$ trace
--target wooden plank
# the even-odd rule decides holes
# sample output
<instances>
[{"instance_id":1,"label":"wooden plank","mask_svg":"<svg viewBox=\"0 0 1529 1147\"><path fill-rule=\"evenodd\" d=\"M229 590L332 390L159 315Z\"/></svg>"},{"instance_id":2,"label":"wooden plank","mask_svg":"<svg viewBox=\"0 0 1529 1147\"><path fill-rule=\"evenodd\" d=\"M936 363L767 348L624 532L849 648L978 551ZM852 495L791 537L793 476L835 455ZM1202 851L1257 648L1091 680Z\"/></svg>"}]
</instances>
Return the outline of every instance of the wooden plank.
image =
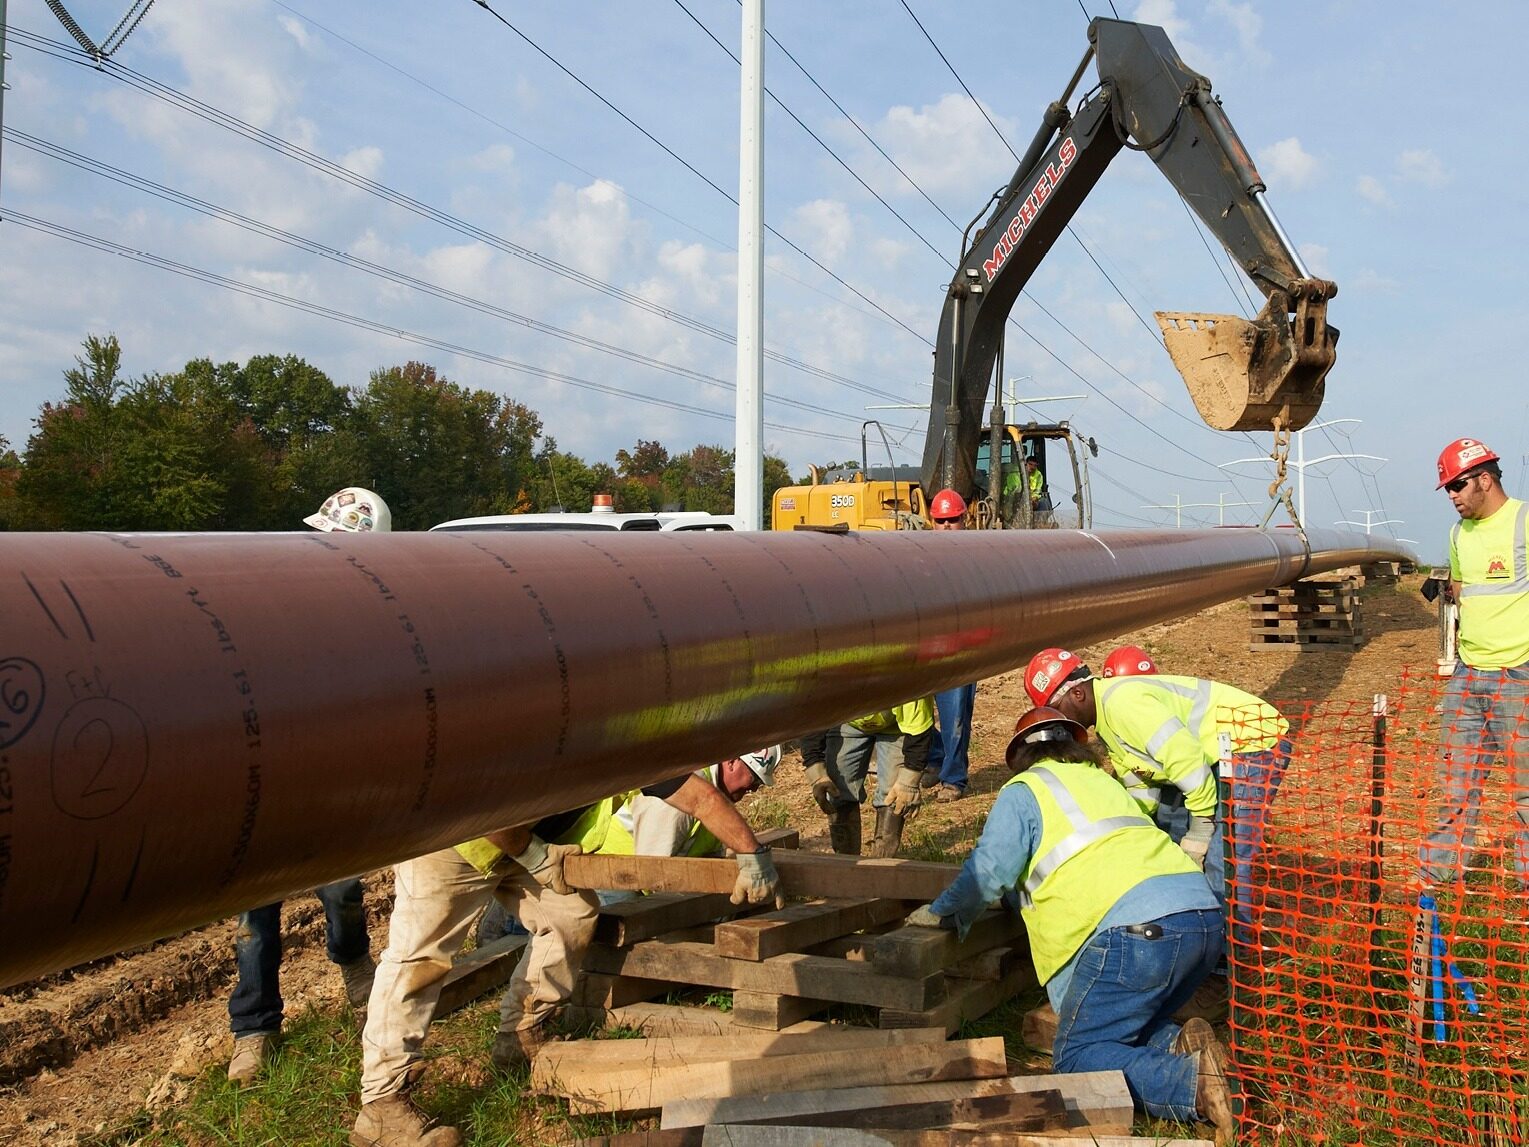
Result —
<instances>
[{"instance_id":1,"label":"wooden plank","mask_svg":"<svg viewBox=\"0 0 1529 1147\"><path fill-rule=\"evenodd\" d=\"M715 1036L563 1041L545 1046L535 1057L530 1078L533 1088L542 1092L566 1089L577 1091L586 1086L607 1087L629 1076L634 1078L686 1065L829 1051L844 1052L946 1042L943 1029L914 1029L892 1031L832 1025L805 1033L786 1035L775 1033L737 1033Z\"/></svg>"},{"instance_id":2,"label":"wooden plank","mask_svg":"<svg viewBox=\"0 0 1529 1147\"><path fill-rule=\"evenodd\" d=\"M446 1016L508 983L530 937L523 935L502 936L456 961L444 981L434 1014L435 1018Z\"/></svg>"},{"instance_id":3,"label":"wooden plank","mask_svg":"<svg viewBox=\"0 0 1529 1147\"><path fill-rule=\"evenodd\" d=\"M779 1032L792 1027L832 1005L832 1001L744 990L733 990L731 1015L737 1028Z\"/></svg>"},{"instance_id":4,"label":"wooden plank","mask_svg":"<svg viewBox=\"0 0 1529 1147\"><path fill-rule=\"evenodd\" d=\"M798 829L789 827L755 830L755 838L759 843L772 849L795 850L800 848L800 833Z\"/></svg>"},{"instance_id":5,"label":"wooden plank","mask_svg":"<svg viewBox=\"0 0 1529 1147\"><path fill-rule=\"evenodd\" d=\"M986 1014L1019 993L1036 985L1037 979L1030 960L1026 959L1001 981L947 980L947 999L929 1009L911 1010L884 1008L879 1012L878 1025L890 1029L905 1027L920 1028L934 1026L942 1027L948 1034L955 1034L963 1024Z\"/></svg>"},{"instance_id":6,"label":"wooden plank","mask_svg":"<svg viewBox=\"0 0 1529 1147\"><path fill-rule=\"evenodd\" d=\"M911 860L859 858L826 854L782 851L773 856L786 894L798 897L889 898L929 902L942 893L960 870L956 865ZM567 857L564 874L570 885L583 888L646 890L652 892L730 893L737 879L736 862L724 859L584 855Z\"/></svg>"},{"instance_id":7,"label":"wooden plank","mask_svg":"<svg viewBox=\"0 0 1529 1147\"><path fill-rule=\"evenodd\" d=\"M1001 981L1022 964L1030 961L1028 946L993 948L951 966L945 971L949 979Z\"/></svg>"},{"instance_id":8,"label":"wooden plank","mask_svg":"<svg viewBox=\"0 0 1529 1147\"><path fill-rule=\"evenodd\" d=\"M750 906L733 905L725 894L655 893L601 907L594 938L599 942L620 946L625 946L672 932L731 917L750 910Z\"/></svg>"},{"instance_id":9,"label":"wooden plank","mask_svg":"<svg viewBox=\"0 0 1529 1147\"><path fill-rule=\"evenodd\" d=\"M1022 1020L1021 1033L1025 1044L1036 1051L1049 1056L1052 1052L1059 1023L1059 1017L1050 1004L1046 1003L1027 1012Z\"/></svg>"},{"instance_id":10,"label":"wooden plank","mask_svg":"<svg viewBox=\"0 0 1529 1147\"><path fill-rule=\"evenodd\" d=\"M786 952L797 951L834 938L904 917L908 910L906 901L881 899L839 900L830 899L811 902L721 925L715 929L713 942L718 954L732 958L757 961Z\"/></svg>"},{"instance_id":11,"label":"wooden plank","mask_svg":"<svg viewBox=\"0 0 1529 1147\"><path fill-rule=\"evenodd\" d=\"M584 1114L650 1111L681 1098L759 1095L788 1092L806 1082L831 1078L849 1088L871 1083L894 1084L928 1080L968 1080L1003 1076L1007 1066L1001 1037L983 1039L906 1045L878 1049L874 1055L846 1055L839 1050L677 1066L633 1075L609 1073L606 1078L575 1090L558 1090L569 1099L571 1111Z\"/></svg>"},{"instance_id":12,"label":"wooden plank","mask_svg":"<svg viewBox=\"0 0 1529 1147\"><path fill-rule=\"evenodd\" d=\"M863 965L828 957L787 953L756 963L717 956L708 944L651 940L623 949L594 944L586 951L585 970L614 975L626 975L675 982L904 1009L916 1011L935 1006L944 998L944 975L939 973L917 979L876 973Z\"/></svg>"},{"instance_id":13,"label":"wooden plank","mask_svg":"<svg viewBox=\"0 0 1529 1147\"><path fill-rule=\"evenodd\" d=\"M570 1003L574 1008L596 1008L608 1011L650 1000L668 993L673 985L666 981L604 974L585 970L578 977Z\"/></svg>"},{"instance_id":14,"label":"wooden plank","mask_svg":"<svg viewBox=\"0 0 1529 1147\"><path fill-rule=\"evenodd\" d=\"M1087 1129L1090 1134L1129 1134L1135 1111L1123 1074L1117 1071L1052 1075L1012 1076L991 1080L926 1083L896 1086L856 1086L779 1093L756 1097L693 1098L665 1104L661 1124L665 1129L753 1120L810 1112L838 1111L887 1106L899 1103L965 1098L972 1096L1055 1089L1061 1092L1069 1113L1069 1128Z\"/></svg>"},{"instance_id":15,"label":"wooden plank","mask_svg":"<svg viewBox=\"0 0 1529 1147\"><path fill-rule=\"evenodd\" d=\"M704 1127L700 1141L701 1147L1059 1147L1086 1142L1091 1147L1214 1147L1212 1141L1197 1139L1119 1136L1091 1136L1085 1140L1067 1136L1064 1132L989 1131L977 1129L936 1129L914 1130L842 1128L820 1128L808 1126L730 1125Z\"/></svg>"},{"instance_id":16,"label":"wooden plank","mask_svg":"<svg viewBox=\"0 0 1529 1147\"><path fill-rule=\"evenodd\" d=\"M973 1126L987 1130L1036 1131L1066 1128L1067 1112L1061 1093L1054 1089L1022 1093L1010 1092L948 1100L931 1100L846 1111L802 1113L756 1121L760 1125L778 1125L835 1128L865 1128L910 1130Z\"/></svg>"},{"instance_id":17,"label":"wooden plank","mask_svg":"<svg viewBox=\"0 0 1529 1147\"><path fill-rule=\"evenodd\" d=\"M961 940L954 931L925 927L909 926L893 930L875 938L866 945L866 955L877 971L892 975L925 976L999 945L1007 946L1026 937L1020 915L1000 909L987 912L974 922L966 938Z\"/></svg>"},{"instance_id":18,"label":"wooden plank","mask_svg":"<svg viewBox=\"0 0 1529 1147\"><path fill-rule=\"evenodd\" d=\"M736 1013L738 993L734 992L734 1011L724 1012L714 1008L642 1002L610 1009L607 1026L635 1029L650 1037L667 1036L728 1035L746 1026L739 1023ZM805 1020L770 1029L784 1035L823 1029L829 1025L819 1021Z\"/></svg>"}]
</instances>

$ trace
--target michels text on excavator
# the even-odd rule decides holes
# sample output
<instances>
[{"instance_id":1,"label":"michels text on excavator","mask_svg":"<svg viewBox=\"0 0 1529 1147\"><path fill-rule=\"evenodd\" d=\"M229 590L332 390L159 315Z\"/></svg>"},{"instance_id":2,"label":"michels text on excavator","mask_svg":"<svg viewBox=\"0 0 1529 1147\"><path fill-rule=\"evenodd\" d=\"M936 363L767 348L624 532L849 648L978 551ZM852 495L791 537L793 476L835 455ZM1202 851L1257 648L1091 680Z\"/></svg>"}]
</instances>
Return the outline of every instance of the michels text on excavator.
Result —
<instances>
[{"instance_id":1,"label":"michels text on excavator","mask_svg":"<svg viewBox=\"0 0 1529 1147\"><path fill-rule=\"evenodd\" d=\"M1050 105L1030 146L975 236L978 215L967 228L960 262L947 293L936 342L930 417L920 473L924 496L946 486L988 507L975 524L1015 525L1000 512L1001 481L978 482L979 445L991 438L990 457L1007 432L1003 408L985 409L990 380L1001 370L1006 322L1021 290L1121 148L1145 152L1267 299L1256 318L1189 312L1157 312L1167 349L1205 423L1222 431L1273 429L1277 461L1292 431L1304 427L1318 412L1339 333L1326 322L1327 303L1338 291L1334 283L1313 277L1267 202L1265 185L1206 78L1185 65L1162 28L1100 17L1090 23L1087 50L1059 99ZM1090 62L1096 60L1099 82L1070 113L1068 105ZM917 516L888 515L917 527ZM776 529L796 524L779 519Z\"/></svg>"}]
</instances>

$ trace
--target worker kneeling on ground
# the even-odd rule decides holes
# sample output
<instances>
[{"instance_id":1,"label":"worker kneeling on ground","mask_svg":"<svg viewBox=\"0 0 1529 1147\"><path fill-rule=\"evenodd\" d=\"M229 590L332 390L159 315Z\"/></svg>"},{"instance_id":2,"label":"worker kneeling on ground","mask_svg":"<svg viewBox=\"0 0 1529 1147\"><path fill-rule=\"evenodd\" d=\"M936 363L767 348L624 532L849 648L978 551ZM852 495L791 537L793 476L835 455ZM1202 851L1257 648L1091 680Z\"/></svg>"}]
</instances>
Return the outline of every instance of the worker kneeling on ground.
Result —
<instances>
[{"instance_id":1,"label":"worker kneeling on ground","mask_svg":"<svg viewBox=\"0 0 1529 1147\"><path fill-rule=\"evenodd\" d=\"M928 762L935 720L933 696L928 696L853 720L827 732L824 761L807 765L805 771L815 802L830 819L830 836L833 852L858 855L862 849L859 807L866 800L866 781L873 752L877 763L876 820L871 852L872 857L893 857L900 845L904 825L920 808L920 778Z\"/></svg>"},{"instance_id":2,"label":"worker kneeling on ground","mask_svg":"<svg viewBox=\"0 0 1529 1147\"><path fill-rule=\"evenodd\" d=\"M1025 684L1033 704L1052 706L1084 726L1095 728L1109 755L1115 774L1145 811L1155 816L1169 812L1161 794L1170 786L1180 792L1190 820L1179 842L1186 853L1202 865L1213 892L1226 904L1227 880L1223 843L1224 825L1230 815L1238 895L1235 915L1243 925L1252 921L1252 859L1261 851L1269 812L1290 760L1289 723L1268 702L1225 683L1191 677L1137 674L1097 681L1087 666L1070 651L1052 648L1037 654L1028 665ZM1217 775L1223 731L1232 739L1230 809L1220 808Z\"/></svg>"},{"instance_id":3,"label":"worker kneeling on ground","mask_svg":"<svg viewBox=\"0 0 1529 1147\"><path fill-rule=\"evenodd\" d=\"M1187 1121L1198 1118L1216 1125L1218 1142L1229 1141L1235 1125L1226 1078L1226 1052L1205 1020L1191 1019L1182 1028L1170 1019L1222 958L1225 918L1198 868L1104 770L1083 726L1054 709L1038 707L1020 718L1005 758L1015 775L1000 789L975 848L949 889L907 918L908 924L954 928L962 936L987 908L1014 889L1018 894L1035 968L1060 1019L1052 1055L1058 1072L1121 1070L1137 1104L1152 1116Z\"/></svg>"},{"instance_id":4,"label":"worker kneeling on ground","mask_svg":"<svg viewBox=\"0 0 1529 1147\"><path fill-rule=\"evenodd\" d=\"M506 1071L525 1065L542 1045L555 1037L548 1026L554 1012L570 1000L596 920L598 905L595 892L571 887L563 875L567 856L601 850L626 793L580 809L551 816L399 864L395 869L395 899L388 946L378 965L363 1036L361 1108L349 1141L355 1147L455 1147L463 1141L455 1127L431 1127L406 1094L423 1070L419 1049L429 1029L444 981L477 913L495 898L532 933L501 1002L500 1023L491 1054L495 1068ZM774 863L726 794L693 774L642 789L642 795L662 800L693 817L736 855L739 871L732 902L784 904Z\"/></svg>"}]
</instances>

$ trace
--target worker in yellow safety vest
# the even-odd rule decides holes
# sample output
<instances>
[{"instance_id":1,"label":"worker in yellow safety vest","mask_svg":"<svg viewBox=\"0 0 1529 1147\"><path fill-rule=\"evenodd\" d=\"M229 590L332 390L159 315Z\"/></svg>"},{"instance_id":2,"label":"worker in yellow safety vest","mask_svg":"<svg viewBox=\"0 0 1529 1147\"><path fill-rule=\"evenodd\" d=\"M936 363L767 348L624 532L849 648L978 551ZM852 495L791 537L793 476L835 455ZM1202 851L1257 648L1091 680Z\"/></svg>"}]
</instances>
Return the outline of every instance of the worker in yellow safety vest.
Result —
<instances>
[{"instance_id":1,"label":"worker in yellow safety vest","mask_svg":"<svg viewBox=\"0 0 1529 1147\"><path fill-rule=\"evenodd\" d=\"M1444 693L1440 787L1444 799L1433 830L1420 849L1420 868L1429 885L1462 878L1474 846L1487 772L1500 754L1507 771L1517 819L1515 866L1521 882L1529 880L1529 547L1529 504L1507 495L1502 485L1500 458L1481 441L1465 437L1448 444L1437 461L1438 487L1446 491L1460 520L1451 530L1449 594L1459 607L1458 660Z\"/></svg>"},{"instance_id":2,"label":"worker in yellow safety vest","mask_svg":"<svg viewBox=\"0 0 1529 1147\"><path fill-rule=\"evenodd\" d=\"M633 794L616 810L599 853L611 855L678 856L702 857L719 855L724 847L717 837L694 815L667 801L639 791ZM760 787L773 785L775 772L781 758L781 746L775 745L714 764L693 774L699 780L714 787L735 804Z\"/></svg>"},{"instance_id":3,"label":"worker in yellow safety vest","mask_svg":"<svg viewBox=\"0 0 1529 1147\"><path fill-rule=\"evenodd\" d=\"M1224 922L1216 899L1194 864L1104 770L1082 725L1052 708L1036 708L1019 719L1005 757L1014 775L999 791L975 848L950 886L935 901L908 916L907 924L954 929L961 937L989 906L1016 893L1033 961L1059 1019L1052 1060L1057 1072L1122 1071L1136 1103L1152 1116L1187 1121L1200 1118L1217 1125L1217 1142L1230 1142L1235 1122L1226 1079L1226 1051L1202 1018L1178 1026L1171 1018L1215 967L1224 950Z\"/></svg>"},{"instance_id":4,"label":"worker in yellow safety vest","mask_svg":"<svg viewBox=\"0 0 1529 1147\"><path fill-rule=\"evenodd\" d=\"M401 863L395 867L395 898L388 945L378 964L363 1035L361 1109L350 1137L351 1147L457 1147L463 1140L455 1127L431 1127L406 1094L423 1069L420 1053L444 981L477 913L496 899L532 933L501 1002L499 1027L492 1050L493 1065L503 1072L526 1063L545 1042L555 1038L548 1025L553 1013L570 999L595 926L598 903L594 892L569 886L563 874L567 856L600 851L609 838L626 793ZM689 774L641 789L641 795L668 802L694 819L735 854L739 871L732 902L784 906L774 862L727 795L711 783Z\"/></svg>"},{"instance_id":5,"label":"worker in yellow safety vest","mask_svg":"<svg viewBox=\"0 0 1529 1147\"><path fill-rule=\"evenodd\" d=\"M808 766L805 771L815 801L830 820L830 838L835 852L860 854L862 834L859 809L866 799L866 782L873 753L877 764L877 789L873 804L876 816L871 856L893 857L900 845L905 822L920 808L920 778L928 762L935 721L934 697L926 696L847 722L827 732L824 761Z\"/></svg>"},{"instance_id":6,"label":"worker in yellow safety vest","mask_svg":"<svg viewBox=\"0 0 1529 1147\"><path fill-rule=\"evenodd\" d=\"M1051 647L1036 654L1027 667L1025 685L1032 702L1051 705L1085 726L1095 728L1121 782L1148 814L1157 815L1164 786L1178 789L1190 818L1179 844L1203 868L1214 892L1225 899L1227 884L1223 839L1229 820L1234 856L1235 915L1243 924L1252 920L1252 861L1262 848L1269 811L1290 760L1289 723L1270 703L1232 686L1205 679L1167 675L1138 675L1099 680L1072 652ZM1222 733L1230 735L1230 804L1221 808L1217 782Z\"/></svg>"}]
</instances>

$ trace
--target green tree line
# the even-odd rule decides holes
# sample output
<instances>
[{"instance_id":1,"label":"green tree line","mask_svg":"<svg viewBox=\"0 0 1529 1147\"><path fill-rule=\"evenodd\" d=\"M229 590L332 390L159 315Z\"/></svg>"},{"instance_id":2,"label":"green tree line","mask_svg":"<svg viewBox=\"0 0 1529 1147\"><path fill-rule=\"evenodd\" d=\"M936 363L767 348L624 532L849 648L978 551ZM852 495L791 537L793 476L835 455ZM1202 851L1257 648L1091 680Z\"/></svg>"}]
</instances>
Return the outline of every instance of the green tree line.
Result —
<instances>
[{"instance_id":1,"label":"green tree line","mask_svg":"<svg viewBox=\"0 0 1529 1147\"><path fill-rule=\"evenodd\" d=\"M90 335L64 379L64 395L43 405L24 450L18 452L0 437L0 530L292 530L333 491L352 484L376 489L392 510L395 529L424 529L441 521L470 515L589 509L594 493L611 493L618 512L678 509L733 512L733 452L719 445L699 445L676 455L656 441L641 440L610 462L590 462L560 450L536 411L513 399L451 381L418 361L373 371L364 387L342 385L297 356L258 355L242 365L197 358L175 373L125 377L117 337ZM765 457L765 521L772 491L792 481L782 458Z\"/></svg>"}]
</instances>

